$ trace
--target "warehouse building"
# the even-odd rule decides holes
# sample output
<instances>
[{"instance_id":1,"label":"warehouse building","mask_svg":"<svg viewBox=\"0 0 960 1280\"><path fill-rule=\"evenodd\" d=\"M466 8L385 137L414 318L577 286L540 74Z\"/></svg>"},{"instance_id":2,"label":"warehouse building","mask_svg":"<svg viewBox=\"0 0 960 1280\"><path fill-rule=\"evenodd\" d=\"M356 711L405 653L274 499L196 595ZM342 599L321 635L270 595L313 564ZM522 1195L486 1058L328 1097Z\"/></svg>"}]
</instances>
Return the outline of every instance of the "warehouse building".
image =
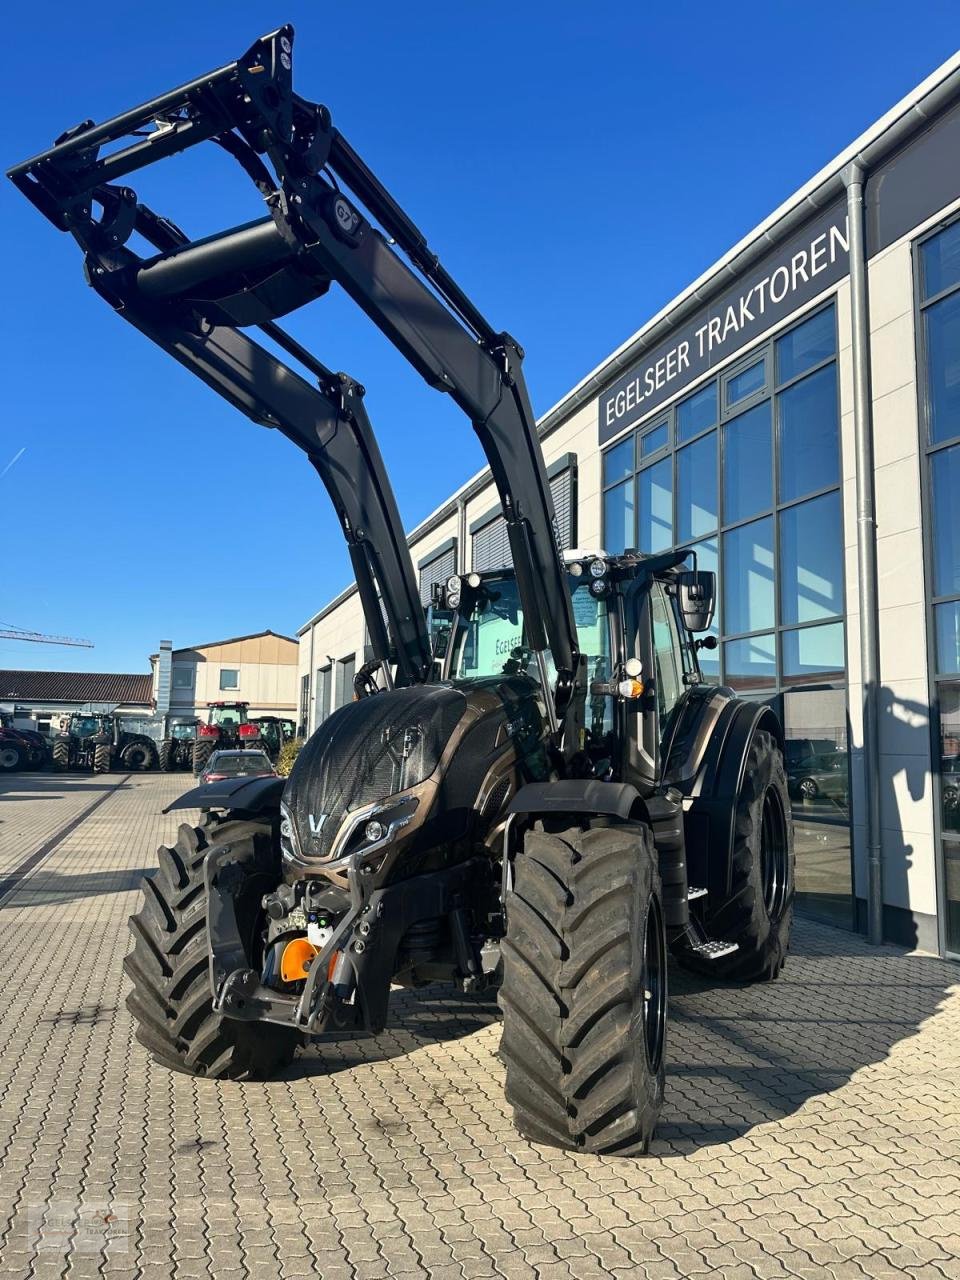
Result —
<instances>
[{"instance_id":1,"label":"warehouse building","mask_svg":"<svg viewBox=\"0 0 960 1280\"><path fill-rule=\"evenodd\" d=\"M700 564L721 574L716 650L703 652L705 676L776 705L785 725L802 910L851 929L960 958L960 166L960 56L940 68L570 391L539 423L566 545L652 551L695 545ZM506 533L488 471L470 480L409 536L424 599L448 574L505 563ZM321 609L299 632L300 717L308 729L348 698L366 637L357 594L352 587Z\"/></svg>"},{"instance_id":2,"label":"warehouse building","mask_svg":"<svg viewBox=\"0 0 960 1280\"><path fill-rule=\"evenodd\" d=\"M293 719L297 709L298 643L295 639L266 630L261 632L174 649L168 641L162 642L158 653L150 656L154 703L159 711L188 716L198 715L205 719L208 706L217 701L247 701L249 716L271 715Z\"/></svg>"}]
</instances>

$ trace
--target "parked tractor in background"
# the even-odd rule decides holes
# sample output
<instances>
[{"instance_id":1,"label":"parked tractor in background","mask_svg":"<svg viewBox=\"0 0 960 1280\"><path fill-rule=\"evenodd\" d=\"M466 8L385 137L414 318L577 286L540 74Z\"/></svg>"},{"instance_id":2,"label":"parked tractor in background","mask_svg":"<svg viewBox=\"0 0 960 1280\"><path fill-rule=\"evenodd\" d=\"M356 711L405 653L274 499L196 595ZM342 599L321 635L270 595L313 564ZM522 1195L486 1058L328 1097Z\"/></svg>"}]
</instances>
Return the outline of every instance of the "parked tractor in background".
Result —
<instances>
[{"instance_id":1,"label":"parked tractor in background","mask_svg":"<svg viewBox=\"0 0 960 1280\"><path fill-rule=\"evenodd\" d=\"M193 771L196 776L201 773L213 751L225 749L258 748L262 746L259 725L248 719L247 709L250 703L244 702L209 702L207 722L198 724L196 741L193 750Z\"/></svg>"},{"instance_id":2,"label":"parked tractor in background","mask_svg":"<svg viewBox=\"0 0 960 1280\"><path fill-rule=\"evenodd\" d=\"M19 768L39 769L44 767L48 758L48 742L38 731L18 727L15 723L13 713L3 711L0 715L0 728L3 732L0 736L0 771L9 771Z\"/></svg>"},{"instance_id":3,"label":"parked tractor in background","mask_svg":"<svg viewBox=\"0 0 960 1280\"><path fill-rule=\"evenodd\" d=\"M295 737L295 726L292 720L267 715L251 719L250 723L258 726L261 738L261 747L268 755L272 762L276 763L284 744Z\"/></svg>"},{"instance_id":4,"label":"parked tractor in background","mask_svg":"<svg viewBox=\"0 0 960 1280\"><path fill-rule=\"evenodd\" d=\"M167 715L164 720L163 736L159 748L159 768L163 771L188 770L193 768L197 732L201 722L197 717Z\"/></svg>"},{"instance_id":5,"label":"parked tractor in background","mask_svg":"<svg viewBox=\"0 0 960 1280\"><path fill-rule=\"evenodd\" d=\"M68 717L53 742L52 755L54 767L62 772L68 769L89 769L96 773L105 773L114 768L130 771L152 770L157 764L157 747L152 739L142 734L128 732L123 726L123 718L115 714L77 713Z\"/></svg>"}]
</instances>

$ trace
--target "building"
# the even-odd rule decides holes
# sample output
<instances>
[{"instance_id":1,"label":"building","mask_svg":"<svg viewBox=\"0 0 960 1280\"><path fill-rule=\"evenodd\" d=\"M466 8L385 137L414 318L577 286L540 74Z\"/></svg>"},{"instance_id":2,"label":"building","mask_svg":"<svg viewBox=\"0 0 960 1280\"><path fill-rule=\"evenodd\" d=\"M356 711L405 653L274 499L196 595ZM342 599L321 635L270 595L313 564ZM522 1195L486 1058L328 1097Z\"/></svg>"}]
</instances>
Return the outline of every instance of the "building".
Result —
<instances>
[{"instance_id":1,"label":"building","mask_svg":"<svg viewBox=\"0 0 960 1280\"><path fill-rule=\"evenodd\" d=\"M158 654L151 655L153 697L159 710L165 709L168 695L171 714L204 716L208 704L218 701L247 701L251 717L267 714L293 718L297 712L298 644L295 639L266 630L258 633L176 649L164 641Z\"/></svg>"},{"instance_id":2,"label":"building","mask_svg":"<svg viewBox=\"0 0 960 1280\"><path fill-rule=\"evenodd\" d=\"M16 721L35 721L39 731L47 734L56 733L62 719L71 713L86 710L117 711L132 718L152 715L153 688L151 674L98 673L0 670L0 711L12 713Z\"/></svg>"},{"instance_id":3,"label":"building","mask_svg":"<svg viewBox=\"0 0 960 1280\"><path fill-rule=\"evenodd\" d=\"M847 927L960 958L960 167L960 55L941 67L570 391L539 423L567 545L650 551L695 544L701 566L719 569L718 650L704 654L706 676L776 704L787 730L801 909ZM472 478L409 536L424 595L448 574L503 563L505 532L488 472ZM310 728L347 697L365 633L355 590L349 588L300 628L300 708Z\"/></svg>"}]
</instances>

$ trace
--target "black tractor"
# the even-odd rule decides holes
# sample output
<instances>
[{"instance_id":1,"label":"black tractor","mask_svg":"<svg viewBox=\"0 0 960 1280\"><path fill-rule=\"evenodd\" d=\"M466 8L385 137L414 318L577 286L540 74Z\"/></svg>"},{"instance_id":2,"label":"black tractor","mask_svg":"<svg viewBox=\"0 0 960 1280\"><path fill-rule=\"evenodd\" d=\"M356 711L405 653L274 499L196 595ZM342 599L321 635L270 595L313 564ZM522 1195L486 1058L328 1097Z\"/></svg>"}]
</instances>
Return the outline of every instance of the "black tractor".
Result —
<instances>
[{"instance_id":1,"label":"black tractor","mask_svg":"<svg viewBox=\"0 0 960 1280\"><path fill-rule=\"evenodd\" d=\"M260 748L264 750L272 761L276 763L284 744L295 737L295 727L292 720L271 716L260 716L250 720L249 723L256 725L260 736Z\"/></svg>"},{"instance_id":2,"label":"black tractor","mask_svg":"<svg viewBox=\"0 0 960 1280\"><path fill-rule=\"evenodd\" d=\"M115 714L91 713L74 713L65 720L53 743L52 756L54 767L61 771L71 769L105 773L115 769L130 771L143 771L155 768L157 764L157 748L152 739L142 734L129 732L123 726L123 718Z\"/></svg>"},{"instance_id":3,"label":"black tractor","mask_svg":"<svg viewBox=\"0 0 960 1280\"><path fill-rule=\"evenodd\" d=\"M686 549L656 556L563 550L517 341L491 326L430 250L425 238L333 124L329 110L292 92L292 28L285 26L258 41L238 60L100 125L80 124L48 151L10 171L16 185L84 250L87 281L120 315L257 422L279 430L305 451L329 492L347 541L374 658L351 701L326 718L302 749L289 778L226 779L189 792L170 807L207 810L200 826L184 825L147 883L126 964L138 1037L161 1065L210 1078L267 1078L287 1065L304 1037L381 1031L392 986L447 981L463 993L499 988L508 1096L520 1131L533 1140L584 1152L633 1156L648 1149L663 1095L668 951L686 966L740 982L776 978L787 954L792 913L793 853L781 726L770 708L702 683L697 648L708 645L716 582ZM514 568L496 573L458 573L441 585L437 604L448 620L432 645L403 528L357 382L329 370L275 321L325 293L339 283L431 385L449 393L476 429L499 493ZM194 241L141 203L124 178L142 166L211 138L237 160L268 203L263 220Z\"/></svg>"},{"instance_id":4,"label":"black tractor","mask_svg":"<svg viewBox=\"0 0 960 1280\"><path fill-rule=\"evenodd\" d=\"M194 754L200 720L196 717L168 715L164 718L163 737L159 746L159 768L163 771L192 770L194 763Z\"/></svg>"},{"instance_id":5,"label":"black tractor","mask_svg":"<svg viewBox=\"0 0 960 1280\"><path fill-rule=\"evenodd\" d=\"M192 766L195 776L200 774L214 751L225 749L231 750L261 748L259 725L248 719L247 709L249 704L245 701L229 702L209 702L207 721L198 723L192 757Z\"/></svg>"}]
</instances>

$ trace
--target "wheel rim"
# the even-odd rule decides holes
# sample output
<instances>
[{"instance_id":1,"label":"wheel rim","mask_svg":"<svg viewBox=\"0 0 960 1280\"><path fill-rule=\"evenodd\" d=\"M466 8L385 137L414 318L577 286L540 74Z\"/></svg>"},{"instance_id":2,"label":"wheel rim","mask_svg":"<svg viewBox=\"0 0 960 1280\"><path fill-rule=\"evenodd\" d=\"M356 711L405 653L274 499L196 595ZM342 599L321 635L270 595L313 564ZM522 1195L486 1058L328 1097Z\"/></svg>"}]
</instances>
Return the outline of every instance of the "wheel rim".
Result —
<instances>
[{"instance_id":1,"label":"wheel rim","mask_svg":"<svg viewBox=\"0 0 960 1280\"><path fill-rule=\"evenodd\" d=\"M655 1074L659 1069L663 1053L666 1016L666 955L662 914L658 898L652 894L649 904L644 950L643 985L643 1015L645 1046L650 1068Z\"/></svg>"},{"instance_id":2,"label":"wheel rim","mask_svg":"<svg viewBox=\"0 0 960 1280\"><path fill-rule=\"evenodd\" d=\"M0 749L0 767L7 769L11 769L15 768L19 761L19 753L12 748Z\"/></svg>"},{"instance_id":3,"label":"wheel rim","mask_svg":"<svg viewBox=\"0 0 960 1280\"><path fill-rule=\"evenodd\" d=\"M806 778L801 781L799 785L799 789L803 797L808 798L815 798L817 794L817 787L812 779Z\"/></svg>"},{"instance_id":4,"label":"wheel rim","mask_svg":"<svg viewBox=\"0 0 960 1280\"><path fill-rule=\"evenodd\" d=\"M778 918L782 911L787 893L788 865L788 843L785 813L780 795L774 788L768 788L764 795L761 825L761 868L764 902L768 916L772 919Z\"/></svg>"}]
</instances>

